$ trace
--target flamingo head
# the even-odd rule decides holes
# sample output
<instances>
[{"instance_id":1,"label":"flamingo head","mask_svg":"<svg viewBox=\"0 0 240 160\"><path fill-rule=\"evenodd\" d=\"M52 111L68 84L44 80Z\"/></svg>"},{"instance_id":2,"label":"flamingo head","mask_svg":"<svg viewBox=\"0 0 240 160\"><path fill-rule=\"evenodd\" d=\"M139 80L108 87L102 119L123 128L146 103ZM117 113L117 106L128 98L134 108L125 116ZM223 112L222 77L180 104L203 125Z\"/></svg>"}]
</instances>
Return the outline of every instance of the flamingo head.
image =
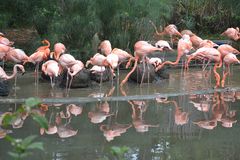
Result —
<instances>
[{"instance_id":1,"label":"flamingo head","mask_svg":"<svg viewBox=\"0 0 240 160\"><path fill-rule=\"evenodd\" d=\"M0 36L4 37L5 35L1 32L0 31Z\"/></svg>"},{"instance_id":2,"label":"flamingo head","mask_svg":"<svg viewBox=\"0 0 240 160\"><path fill-rule=\"evenodd\" d=\"M41 41L41 43L46 44L50 43L49 42L49 41L45 39Z\"/></svg>"},{"instance_id":3,"label":"flamingo head","mask_svg":"<svg viewBox=\"0 0 240 160\"><path fill-rule=\"evenodd\" d=\"M22 71L22 75L26 74L25 73L25 69L24 66L20 65L18 66L21 71Z\"/></svg>"}]
</instances>

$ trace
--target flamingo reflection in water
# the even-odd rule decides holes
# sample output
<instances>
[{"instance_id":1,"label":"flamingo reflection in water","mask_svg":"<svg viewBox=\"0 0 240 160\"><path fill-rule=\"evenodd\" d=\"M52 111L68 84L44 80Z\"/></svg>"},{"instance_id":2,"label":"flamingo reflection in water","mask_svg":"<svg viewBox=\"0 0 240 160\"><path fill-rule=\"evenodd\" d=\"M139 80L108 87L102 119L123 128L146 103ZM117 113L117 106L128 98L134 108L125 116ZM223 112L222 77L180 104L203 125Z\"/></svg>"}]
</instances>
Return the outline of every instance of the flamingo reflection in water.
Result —
<instances>
[{"instance_id":1,"label":"flamingo reflection in water","mask_svg":"<svg viewBox=\"0 0 240 160\"><path fill-rule=\"evenodd\" d=\"M91 122L95 124L103 122L106 118L115 115L112 113L110 113L110 107L108 102L106 101L102 102L101 100L100 102L98 102L93 110L88 113L88 117L89 117ZM99 94L91 94L91 96L101 98L105 96L106 97L111 96L113 94L115 87L112 87L108 93L106 94L101 93Z\"/></svg>"},{"instance_id":2,"label":"flamingo reflection in water","mask_svg":"<svg viewBox=\"0 0 240 160\"><path fill-rule=\"evenodd\" d=\"M183 125L188 123L189 119L189 113L187 112L183 112L181 108L179 107L178 103L174 100L167 100L167 98L165 97L161 98L163 97L157 97L156 100L158 103L168 104L172 104L171 103L174 105L175 109L174 114L175 120L175 124L178 125Z\"/></svg>"},{"instance_id":3,"label":"flamingo reflection in water","mask_svg":"<svg viewBox=\"0 0 240 160\"><path fill-rule=\"evenodd\" d=\"M233 124L237 122L236 117L236 111L234 110L229 110L228 104L225 102L229 102L229 97L231 97L228 95L232 95L232 98L230 98L231 99L234 98L235 95L233 94L229 94L228 92L225 92L221 93L214 93L213 101L214 103L212 106L212 111L211 109L212 115L213 116L208 119L192 122L202 128L210 130L214 129L217 125L217 122L221 122L221 125L226 128L230 128L234 125Z\"/></svg>"},{"instance_id":4,"label":"flamingo reflection in water","mask_svg":"<svg viewBox=\"0 0 240 160\"><path fill-rule=\"evenodd\" d=\"M130 100L127 102L131 105L132 111L132 121L133 125L137 132L141 132L141 133L149 131L149 127L153 127L155 128L160 126L158 125L147 124L144 119L144 114L147 110L148 105L147 107L146 101L140 100ZM127 95L126 93L122 87L120 87L121 94L124 96L128 96Z\"/></svg>"},{"instance_id":5,"label":"flamingo reflection in water","mask_svg":"<svg viewBox=\"0 0 240 160\"><path fill-rule=\"evenodd\" d=\"M40 130L40 134L43 135L44 133L49 134L59 134L57 135L61 138L68 138L74 136L78 133L78 130L74 130L70 125L71 120L72 116L73 115L77 116L81 114L82 112L82 107L74 104L69 104L71 105L66 106L66 111L57 112L55 115L55 119L53 122L52 118L53 114L52 112L49 119L48 130L46 130L42 128ZM62 120L63 119L65 119L66 122L64 124Z\"/></svg>"}]
</instances>

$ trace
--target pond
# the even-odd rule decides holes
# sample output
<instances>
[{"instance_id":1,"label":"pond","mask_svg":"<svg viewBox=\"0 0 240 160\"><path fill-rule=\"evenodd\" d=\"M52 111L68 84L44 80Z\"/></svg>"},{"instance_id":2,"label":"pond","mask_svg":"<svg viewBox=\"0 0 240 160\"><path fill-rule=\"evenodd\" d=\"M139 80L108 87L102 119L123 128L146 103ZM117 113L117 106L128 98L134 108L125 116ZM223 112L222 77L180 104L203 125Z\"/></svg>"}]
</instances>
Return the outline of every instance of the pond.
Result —
<instances>
[{"instance_id":1,"label":"pond","mask_svg":"<svg viewBox=\"0 0 240 160\"><path fill-rule=\"evenodd\" d=\"M111 153L112 147L129 147L124 155L124 159L134 160L143 159L151 160L174 159L192 160L193 159L225 159L234 160L240 158L239 148L239 118L240 90L238 87L240 83L240 78L231 74L224 89L213 89L215 81L209 72L202 72L200 68L191 68L189 73L184 74L178 69L169 70L170 76L169 80L161 80L153 84L145 84L141 87L134 83L129 83L121 89L117 86L117 80L114 81L115 88L111 86L111 82L105 82L101 88L98 84L93 84L91 87L82 89L71 89L67 95L64 89L51 89L50 83L39 83L38 88L34 85L34 78L32 73L28 73L22 77L18 77L18 84L16 88L11 90L10 96L6 97L0 99L0 113L15 111L24 99L33 96L40 97L44 103L48 103L48 109L44 114L50 125L57 127L58 131L54 134L45 133L41 136L39 126L29 118L22 118L22 124L9 129L12 130L11 136L21 138L31 135L38 135L37 140L44 143L44 152L36 152L28 159L76 160L76 159L91 160L96 159L98 160L115 159ZM0 138L0 159L10 159L7 153L11 148L10 144ZM69 110L74 107L79 109L76 116ZM236 66L232 68L232 73L236 73L240 66ZM101 97L101 95L108 95L110 92L110 96Z\"/></svg>"}]
</instances>

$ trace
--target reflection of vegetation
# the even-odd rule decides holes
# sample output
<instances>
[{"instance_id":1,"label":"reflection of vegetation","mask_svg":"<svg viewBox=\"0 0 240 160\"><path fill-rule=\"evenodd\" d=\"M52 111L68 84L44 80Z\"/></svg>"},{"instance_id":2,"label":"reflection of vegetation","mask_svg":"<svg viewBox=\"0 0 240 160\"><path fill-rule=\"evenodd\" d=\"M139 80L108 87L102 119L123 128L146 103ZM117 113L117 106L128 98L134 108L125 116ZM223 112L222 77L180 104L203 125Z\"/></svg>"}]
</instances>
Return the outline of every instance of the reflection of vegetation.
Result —
<instances>
[{"instance_id":1,"label":"reflection of vegetation","mask_svg":"<svg viewBox=\"0 0 240 160\"><path fill-rule=\"evenodd\" d=\"M10 125L15 121L22 115L30 115L34 121L36 121L40 126L41 127L47 129L48 125L47 126L47 121L45 117L40 115L32 110L40 105L40 100L33 98L28 98L23 105L17 109L17 111L11 114L6 114L3 118L3 126L6 127ZM14 148L12 152L8 152L10 156L14 158L15 159L21 159L31 155L31 152L28 150L35 149L43 150L43 143L41 142L34 142L34 138L35 140L36 136L29 136L23 139L20 139L12 137L8 135L5 138L6 140L10 142L13 147Z\"/></svg>"},{"instance_id":2,"label":"reflection of vegetation","mask_svg":"<svg viewBox=\"0 0 240 160\"><path fill-rule=\"evenodd\" d=\"M44 150L43 147L43 143L41 142L33 142L33 140L37 137L35 136L29 136L23 139L17 139L10 136L6 136L5 139L10 142L13 147L14 147L14 151L12 152L8 152L9 155L15 159L22 159L33 154L28 150L35 149Z\"/></svg>"},{"instance_id":3,"label":"reflection of vegetation","mask_svg":"<svg viewBox=\"0 0 240 160\"><path fill-rule=\"evenodd\" d=\"M107 152L111 154L107 157L108 156L103 156L105 157L98 159L101 160L124 160L127 158L124 158L124 155L128 152L130 148L126 146L120 146L122 147L115 146L113 146L109 148Z\"/></svg>"}]
</instances>

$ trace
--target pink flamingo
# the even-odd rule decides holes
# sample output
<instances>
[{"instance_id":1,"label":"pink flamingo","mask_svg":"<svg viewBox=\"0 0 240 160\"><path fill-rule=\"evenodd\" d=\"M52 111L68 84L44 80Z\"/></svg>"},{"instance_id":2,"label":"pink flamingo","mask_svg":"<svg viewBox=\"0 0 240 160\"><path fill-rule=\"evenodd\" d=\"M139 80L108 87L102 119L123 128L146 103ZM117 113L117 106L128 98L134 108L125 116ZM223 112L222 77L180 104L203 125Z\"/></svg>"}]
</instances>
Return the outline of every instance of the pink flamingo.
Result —
<instances>
[{"instance_id":1,"label":"pink flamingo","mask_svg":"<svg viewBox=\"0 0 240 160\"><path fill-rule=\"evenodd\" d=\"M29 58L25 53L23 50L19 49L12 48L7 54L6 56L6 60L11 61L15 63L25 63L27 62Z\"/></svg>"},{"instance_id":2,"label":"pink flamingo","mask_svg":"<svg viewBox=\"0 0 240 160\"><path fill-rule=\"evenodd\" d=\"M101 53L107 56L108 55L111 53L112 49L111 44L109 40L105 40L101 42L98 48L100 50L100 54Z\"/></svg>"},{"instance_id":3,"label":"pink flamingo","mask_svg":"<svg viewBox=\"0 0 240 160\"><path fill-rule=\"evenodd\" d=\"M178 31L176 26L173 24L169 24L171 25L166 26L162 32L158 32L156 25L151 21L148 21L151 23L155 30L155 33L159 36L165 35L169 35L171 40L171 44L173 45L173 35L177 35L181 37L182 37L182 34Z\"/></svg>"},{"instance_id":4,"label":"pink flamingo","mask_svg":"<svg viewBox=\"0 0 240 160\"><path fill-rule=\"evenodd\" d=\"M232 47L233 46L226 44L222 44L224 45L221 45L217 48L220 53L221 53L222 57L224 57L228 54L231 53L240 54L240 52L236 49Z\"/></svg>"},{"instance_id":5,"label":"pink flamingo","mask_svg":"<svg viewBox=\"0 0 240 160\"><path fill-rule=\"evenodd\" d=\"M123 86L127 81L131 74L133 73L137 66L137 63L141 56L142 58L143 56L143 60L145 60L145 57L149 54L155 51L160 51L164 50L162 48L158 48L153 46L147 42L145 41L139 41L135 43L134 48L135 61L134 66L132 69L122 81L120 85L121 86ZM145 73L145 65L144 63L144 67L143 76ZM143 78L142 79L143 81Z\"/></svg>"},{"instance_id":6,"label":"pink flamingo","mask_svg":"<svg viewBox=\"0 0 240 160\"><path fill-rule=\"evenodd\" d=\"M14 42L9 41L5 36L4 38L4 34L0 32L0 44L1 44L5 45L10 46L14 44Z\"/></svg>"},{"instance_id":7,"label":"pink flamingo","mask_svg":"<svg viewBox=\"0 0 240 160\"><path fill-rule=\"evenodd\" d=\"M167 61L164 62L155 69L157 71L163 67L163 66L167 64L176 65L179 63L181 57L186 54L189 53L192 48L192 42L190 40L190 36L185 34L186 35L183 35L181 39L180 39L178 43L177 52L178 52L177 57L175 62Z\"/></svg>"},{"instance_id":8,"label":"pink flamingo","mask_svg":"<svg viewBox=\"0 0 240 160\"><path fill-rule=\"evenodd\" d=\"M235 30L235 28L229 28L220 35L225 36L229 38L234 40L235 41L239 40L240 38L239 28L237 26Z\"/></svg>"},{"instance_id":9,"label":"pink flamingo","mask_svg":"<svg viewBox=\"0 0 240 160\"><path fill-rule=\"evenodd\" d=\"M71 77L71 78L69 85L69 89L71 87L72 81L74 76L84 68L84 64L79 60L76 60L76 63L72 66L69 68L68 69L68 73Z\"/></svg>"},{"instance_id":10,"label":"pink flamingo","mask_svg":"<svg viewBox=\"0 0 240 160\"><path fill-rule=\"evenodd\" d=\"M54 46L54 57L59 63L62 68L66 68L68 71L68 68L70 68L77 63L76 59L70 54L66 54L65 51L66 53L66 48L64 44L60 43L56 43ZM68 72L67 74L66 89L67 89L69 79L68 76ZM49 56L52 57L52 55Z\"/></svg>"},{"instance_id":11,"label":"pink flamingo","mask_svg":"<svg viewBox=\"0 0 240 160\"><path fill-rule=\"evenodd\" d=\"M2 65L4 69L4 62L6 58L8 52L10 51L11 47L8 46L0 43L0 60L4 61L3 62L3 65Z\"/></svg>"},{"instance_id":12,"label":"pink flamingo","mask_svg":"<svg viewBox=\"0 0 240 160\"><path fill-rule=\"evenodd\" d=\"M50 42L47 40L43 40L42 42L43 44L47 44L46 46L42 46L37 49L36 52L29 56L28 62L30 62L34 64L37 64L35 68L35 86L38 82L38 77L39 63L45 60L47 60L49 55L50 55L50 51L49 46L50 48Z\"/></svg>"},{"instance_id":13,"label":"pink flamingo","mask_svg":"<svg viewBox=\"0 0 240 160\"><path fill-rule=\"evenodd\" d=\"M16 76L17 72L17 68L18 68L23 72L21 73L25 73L25 71L24 66L17 64L14 65L14 66L12 75L8 76L4 70L3 70L1 66L0 68L0 78L4 80L8 80L14 78Z\"/></svg>"},{"instance_id":14,"label":"pink flamingo","mask_svg":"<svg viewBox=\"0 0 240 160\"><path fill-rule=\"evenodd\" d=\"M235 54L231 53L229 53L223 58L223 62L226 67L224 71L223 77L221 83L222 87L224 87L226 78L227 78L227 76L230 72L230 64L236 63L240 64L240 62L237 58Z\"/></svg>"},{"instance_id":15,"label":"pink flamingo","mask_svg":"<svg viewBox=\"0 0 240 160\"><path fill-rule=\"evenodd\" d=\"M58 63L54 60L49 60L45 62L42 66L42 70L44 73L44 74L49 76L51 81L51 87L53 88L55 84L54 85L53 80L56 76L57 78L59 74L60 74L61 70Z\"/></svg>"},{"instance_id":16,"label":"pink flamingo","mask_svg":"<svg viewBox=\"0 0 240 160\"><path fill-rule=\"evenodd\" d=\"M215 87L221 86L220 85L220 76L217 72L216 70L222 66L222 61L221 54L217 49L213 48L205 47L203 47L199 49L195 52L190 55L189 54L188 60L186 64L185 69L188 70L188 65L192 59L197 59L195 58L204 60L207 59L209 61L214 61L215 63L213 70L215 77L216 81L216 85Z\"/></svg>"}]
</instances>

